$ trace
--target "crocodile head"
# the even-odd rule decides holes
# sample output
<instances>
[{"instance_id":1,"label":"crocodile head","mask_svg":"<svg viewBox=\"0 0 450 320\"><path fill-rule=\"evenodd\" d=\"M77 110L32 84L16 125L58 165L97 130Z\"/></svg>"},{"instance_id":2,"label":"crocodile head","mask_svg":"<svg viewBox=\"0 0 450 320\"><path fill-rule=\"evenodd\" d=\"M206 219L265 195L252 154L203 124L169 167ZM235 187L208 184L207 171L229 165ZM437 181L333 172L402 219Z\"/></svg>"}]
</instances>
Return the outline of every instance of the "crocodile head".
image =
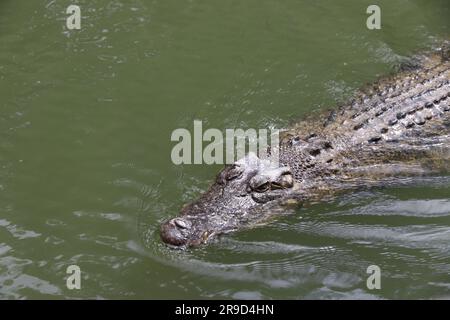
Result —
<instances>
[{"instance_id":1,"label":"crocodile head","mask_svg":"<svg viewBox=\"0 0 450 320\"><path fill-rule=\"evenodd\" d=\"M198 245L204 243L218 235L250 226L259 222L265 218L263 209L281 199L294 187L294 179L289 167L273 165L269 160L262 160L253 153L249 154L232 165L226 166L218 175L213 185L196 201L184 207L178 217L171 219L161 225L160 235L163 241L172 246L184 248Z\"/></svg>"}]
</instances>

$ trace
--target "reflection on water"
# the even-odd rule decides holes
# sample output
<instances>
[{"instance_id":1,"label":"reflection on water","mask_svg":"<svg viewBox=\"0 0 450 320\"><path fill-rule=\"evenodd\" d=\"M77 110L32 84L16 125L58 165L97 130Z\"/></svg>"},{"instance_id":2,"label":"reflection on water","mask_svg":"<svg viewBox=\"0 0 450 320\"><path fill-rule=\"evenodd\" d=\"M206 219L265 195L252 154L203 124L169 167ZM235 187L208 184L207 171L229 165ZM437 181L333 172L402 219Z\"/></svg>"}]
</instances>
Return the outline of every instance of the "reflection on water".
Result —
<instances>
[{"instance_id":1,"label":"reflection on water","mask_svg":"<svg viewBox=\"0 0 450 320\"><path fill-rule=\"evenodd\" d=\"M241 2L205 1L79 1L83 17L81 31L72 33L65 29L65 4L58 1L0 1L0 192L0 298L223 298L246 299L275 298L371 298L442 298L450 295L450 184L447 176L405 180L401 187L378 188L345 194L330 202L306 206L267 225L223 237L208 246L186 251L170 250L159 241L158 226L205 190L219 168L210 166L174 166L170 161L170 134L175 128L188 127L197 119L214 128L284 127L296 118L346 99L356 89L391 70L413 52L434 45L449 36L448 1L394 3L386 0L381 3L386 28L372 33L365 28L365 3L356 0L338 4L334 1L292 1L276 2L253 0ZM382 269L382 291L366 289L367 266L376 264ZM67 266L80 265L83 289L70 291L65 284Z\"/></svg>"}]
</instances>

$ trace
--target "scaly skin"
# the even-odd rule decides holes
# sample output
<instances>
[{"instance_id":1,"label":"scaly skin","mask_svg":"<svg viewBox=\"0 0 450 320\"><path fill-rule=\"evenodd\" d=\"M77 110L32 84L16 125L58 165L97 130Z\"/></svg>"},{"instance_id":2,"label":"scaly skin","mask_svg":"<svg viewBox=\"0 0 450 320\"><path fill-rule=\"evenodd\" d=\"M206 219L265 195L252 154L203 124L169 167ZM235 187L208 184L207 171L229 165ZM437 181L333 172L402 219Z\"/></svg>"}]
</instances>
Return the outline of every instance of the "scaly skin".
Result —
<instances>
[{"instance_id":1,"label":"scaly skin","mask_svg":"<svg viewBox=\"0 0 450 320\"><path fill-rule=\"evenodd\" d=\"M382 186L401 182L400 177L428 174L432 172L450 170L450 71L449 52L446 48L439 53L423 56L415 68L401 72L392 77L386 78L358 93L350 103L329 113L297 123L290 129L284 132L280 141L280 165L276 167L252 154L223 169L210 189L196 201L184 207L179 216L161 225L161 237L164 242L175 247L185 248L207 242L221 234L257 225L286 211L286 205L322 200L339 192L358 187Z\"/></svg>"}]
</instances>

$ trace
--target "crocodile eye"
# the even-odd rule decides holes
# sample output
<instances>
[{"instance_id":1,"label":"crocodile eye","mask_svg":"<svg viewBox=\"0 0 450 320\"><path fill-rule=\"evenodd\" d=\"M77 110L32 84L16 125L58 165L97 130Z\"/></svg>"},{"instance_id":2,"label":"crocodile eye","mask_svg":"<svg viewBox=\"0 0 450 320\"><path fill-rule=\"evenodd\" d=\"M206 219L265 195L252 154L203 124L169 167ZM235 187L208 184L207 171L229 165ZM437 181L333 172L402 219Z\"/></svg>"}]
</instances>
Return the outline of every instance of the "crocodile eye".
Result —
<instances>
[{"instance_id":1,"label":"crocodile eye","mask_svg":"<svg viewBox=\"0 0 450 320\"><path fill-rule=\"evenodd\" d=\"M226 176L226 180L231 180L239 178L243 175L243 170L240 166L236 165L234 165L227 171Z\"/></svg>"},{"instance_id":2,"label":"crocodile eye","mask_svg":"<svg viewBox=\"0 0 450 320\"><path fill-rule=\"evenodd\" d=\"M182 229L186 229L190 227L190 224L186 221L182 219L178 218L174 219L173 221L177 227L181 228Z\"/></svg>"},{"instance_id":3,"label":"crocodile eye","mask_svg":"<svg viewBox=\"0 0 450 320\"><path fill-rule=\"evenodd\" d=\"M294 183L294 181L293 177L291 173L286 173L281 176L280 177L277 181L273 182L272 181L271 188L274 189L284 189L293 187Z\"/></svg>"},{"instance_id":4,"label":"crocodile eye","mask_svg":"<svg viewBox=\"0 0 450 320\"><path fill-rule=\"evenodd\" d=\"M256 192L260 192L260 193L268 191L270 188L270 184L271 186L270 182L265 182L267 183L264 183L258 186L254 189Z\"/></svg>"}]
</instances>

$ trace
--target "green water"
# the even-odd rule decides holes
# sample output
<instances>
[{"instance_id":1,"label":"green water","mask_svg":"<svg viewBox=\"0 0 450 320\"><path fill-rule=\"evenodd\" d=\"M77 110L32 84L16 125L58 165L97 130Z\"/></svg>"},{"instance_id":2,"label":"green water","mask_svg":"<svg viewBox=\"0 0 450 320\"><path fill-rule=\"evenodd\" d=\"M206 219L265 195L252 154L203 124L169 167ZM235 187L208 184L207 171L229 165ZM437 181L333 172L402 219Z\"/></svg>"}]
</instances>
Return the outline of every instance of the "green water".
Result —
<instances>
[{"instance_id":1,"label":"green water","mask_svg":"<svg viewBox=\"0 0 450 320\"><path fill-rule=\"evenodd\" d=\"M207 188L220 166L172 164L170 133L177 128L192 128L193 120L202 120L205 126L223 129L281 127L306 113L336 104L364 84L390 71L399 61L421 49L431 47L450 35L449 1L377 1L382 11L382 30L366 29L366 8L372 1L153 0L42 1L0 0L0 298L333 298L449 298L450 294L450 180L445 176L423 179L407 187L359 192L345 195L334 202L304 208L265 227L229 235L209 246L186 252L173 251L159 243L158 225ZM65 9L71 4L81 5L82 30L67 30ZM82 269L81 290L69 290L66 286L66 268L74 263ZM366 268L374 263L382 269L381 290L368 290Z\"/></svg>"}]
</instances>

